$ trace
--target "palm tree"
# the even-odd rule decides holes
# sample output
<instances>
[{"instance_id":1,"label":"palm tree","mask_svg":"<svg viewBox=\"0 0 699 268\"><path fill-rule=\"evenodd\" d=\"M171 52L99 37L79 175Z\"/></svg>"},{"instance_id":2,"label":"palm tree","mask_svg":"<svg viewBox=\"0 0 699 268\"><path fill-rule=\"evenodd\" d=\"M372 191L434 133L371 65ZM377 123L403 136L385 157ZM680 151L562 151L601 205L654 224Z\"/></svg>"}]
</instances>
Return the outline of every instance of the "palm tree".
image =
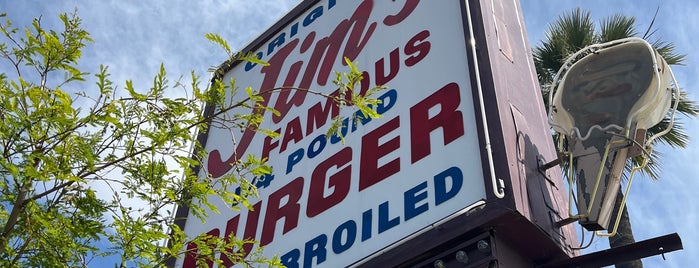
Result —
<instances>
[{"instance_id":1,"label":"palm tree","mask_svg":"<svg viewBox=\"0 0 699 268\"><path fill-rule=\"evenodd\" d=\"M558 17L554 23L550 24L545 38L533 51L534 60L544 99L544 103L548 106L549 85L553 82L554 77L568 56L589 45L635 36L639 34L635 27L635 18L618 14L601 20L598 29L592 20L589 12L577 8ZM629 220L628 211L624 208L616 236L609 238L610 247L617 247L635 242ZM689 139L680 122L675 121L670 132L659 138L653 143L662 143L675 148L685 148ZM671 43L657 39L649 42L670 65L682 65L686 55L678 54L675 50L675 46ZM677 111L687 116L697 116L699 109L695 102L687 99L686 95L681 93ZM660 163L657 154L652 154L649 165L642 171L652 179L659 179ZM662 122L648 130L647 135L651 136L667 128L670 121L668 116ZM642 262L639 260L616 265L617 268L638 267L643 267ZM612 215L616 215L623 196L620 189L617 199L615 210ZM627 172L635 164L639 162L641 158L633 158L627 164ZM653 35L652 26L641 37L647 40Z\"/></svg>"}]
</instances>

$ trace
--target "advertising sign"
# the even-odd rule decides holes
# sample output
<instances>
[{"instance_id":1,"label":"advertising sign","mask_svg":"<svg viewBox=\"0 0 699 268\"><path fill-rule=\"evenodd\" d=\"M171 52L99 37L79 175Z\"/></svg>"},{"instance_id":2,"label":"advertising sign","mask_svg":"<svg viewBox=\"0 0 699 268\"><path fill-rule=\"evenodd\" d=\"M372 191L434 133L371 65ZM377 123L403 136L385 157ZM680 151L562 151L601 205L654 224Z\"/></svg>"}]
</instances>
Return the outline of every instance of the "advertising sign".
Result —
<instances>
[{"instance_id":1,"label":"advertising sign","mask_svg":"<svg viewBox=\"0 0 699 268\"><path fill-rule=\"evenodd\" d=\"M278 110L281 114L264 113L265 122L259 127L278 132L281 137L273 138L252 131L236 133L214 126L209 130L205 148L209 154L201 175L210 174L214 179L230 172L234 151L239 156L250 154L266 158L274 173L257 180L260 197L250 201L255 211L221 209L221 214L212 214L205 224L192 221L185 226L184 232L192 236L206 233L221 236L235 233L239 238L256 238L269 256L278 254L287 267L344 267L362 260L459 211L485 199L486 194L469 68L461 1L375 1L323 0L309 6L253 49L270 66L242 63L233 66L223 77L224 82L234 78L241 91L247 87L262 90L288 86L330 94L338 90L333 83L334 71L347 71L343 57L347 57L365 71L362 89L366 90L371 85L385 85L386 89L375 95L383 102L375 108L382 118L350 122L355 111L347 107L340 112L328 99L303 91L279 91L270 96L262 103ZM348 123L341 129L345 139L324 136L337 114ZM178 260L178 266L187 266L191 261ZM249 113L249 110L237 110L232 113ZM232 205L221 203L222 208Z\"/></svg>"}]
</instances>

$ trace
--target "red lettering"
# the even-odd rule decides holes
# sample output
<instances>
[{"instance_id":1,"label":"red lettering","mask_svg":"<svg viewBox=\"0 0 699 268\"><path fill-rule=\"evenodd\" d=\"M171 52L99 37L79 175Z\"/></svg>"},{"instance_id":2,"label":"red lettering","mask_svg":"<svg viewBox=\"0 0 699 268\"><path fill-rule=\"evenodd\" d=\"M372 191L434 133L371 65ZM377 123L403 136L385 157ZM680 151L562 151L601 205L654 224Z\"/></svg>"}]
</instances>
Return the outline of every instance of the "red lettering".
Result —
<instances>
[{"instance_id":1,"label":"red lettering","mask_svg":"<svg viewBox=\"0 0 699 268\"><path fill-rule=\"evenodd\" d=\"M339 22L330 35L317 41L308 60L299 86L302 90L296 90L293 94L287 89L281 90L273 108L278 111L280 115L272 115L273 123L279 123L284 119L292 107L302 105L314 79L321 86L326 85L331 74L333 65L337 62L345 63L339 56L340 50L344 43L343 56L353 60L357 58L375 32L378 23L369 21L373 8L373 0L363 0L350 17ZM290 41L282 46L285 36L281 35L268 46L268 51L277 50L268 61L271 65L263 67L260 71L264 76L260 87L261 91L275 89L281 73L284 68L284 63L299 44L299 38ZM256 134L256 126L247 126L235 147L234 153L224 161L219 150L214 150L210 153L207 166L209 172L214 178L222 176L229 171L236 160L243 157ZM387 16L382 23L390 26L400 23L412 13L420 0L407 0L398 14ZM414 40L412 45L405 48L406 53L417 54L405 61L413 64L420 60L425 54L428 43L422 43L423 39ZM304 61L297 61L289 67L283 87L291 87L295 83L303 67ZM392 79L397 73L399 65L395 59L395 53L391 51L389 64L390 72L382 77L386 81ZM311 32L304 39L300 47L301 55L312 47L316 32ZM269 156L269 152L278 145L269 139L262 155ZM266 93L259 105L266 107L270 100L270 94ZM281 152L285 149L288 142L292 140L291 136L286 141L282 141ZM314 110L313 114L322 116L323 111ZM263 114L265 109L255 109L255 113ZM298 141L297 137L303 136L301 132L297 132L298 136L293 136L294 141ZM319 117L315 117L316 125L320 125ZM362 91L370 88L363 83Z\"/></svg>"},{"instance_id":2,"label":"red lettering","mask_svg":"<svg viewBox=\"0 0 699 268\"><path fill-rule=\"evenodd\" d=\"M303 84L297 89L291 89L295 83L303 63L301 60L292 65L285 81L284 87L289 87L289 89L285 89L280 92L274 107L279 113L279 115L273 115L272 119L274 123L279 123L286 115L293 105L300 106L304 101L307 94L307 91L310 87L310 83L307 85ZM304 39L300 48L300 53L305 53L310 47L312 45L315 38L315 32L310 32ZM291 90L295 90L294 95L290 101L288 98Z\"/></svg>"},{"instance_id":3,"label":"red lettering","mask_svg":"<svg viewBox=\"0 0 699 268\"><path fill-rule=\"evenodd\" d=\"M331 70L340 48L342 40L348 29L341 29L342 24L335 29L330 36L318 40L309 60L306 70L301 81L300 88L308 88L310 87L322 60L321 74L318 77L318 83L321 85L326 85L330 72L328 71L325 78L321 78L323 70Z\"/></svg>"},{"instance_id":4,"label":"red lettering","mask_svg":"<svg viewBox=\"0 0 699 268\"><path fill-rule=\"evenodd\" d=\"M376 30L377 23L369 21L373 7L373 0L363 0L349 18L340 21L329 35L316 41L316 32L311 32L302 39L285 40L294 38L298 30L298 22L288 37L283 33L269 43L267 53L275 52L267 61L271 64L260 69L262 80L260 87L263 99L256 105L264 107L270 106L272 89L280 90L272 107L281 114L271 116L275 124L282 122L293 108L301 106L314 81L321 86L326 85L332 74L332 67L339 62L344 63L342 56L354 60L361 54ZM415 163L431 153L430 134L441 127L445 145L464 135L463 115L457 110L460 100L458 84L452 82L414 106L410 108L411 133L411 162ZM260 238L260 247L273 242L279 224L284 235L298 227L301 206L299 202L304 192L304 177L298 177L268 196L266 208L262 211L262 202L257 202L247 214L242 239L256 239L259 224L263 224ZM311 175L305 216L315 217L342 202L349 194L352 176L352 148L346 147L317 165ZM395 132L401 125L398 116L362 137L359 182L359 191L366 189L399 172L400 168L400 157L395 153L400 147L400 136ZM256 135L256 126L247 126L228 159L223 160L219 150L214 150L210 153L207 166L209 172L214 178L222 176L229 171L236 160L243 157ZM299 143L304 137L301 117L296 117L287 123L281 139L265 138L261 149L263 158L268 158L271 151L278 149L282 152L289 148L290 142ZM330 99L312 106L308 110L305 135L309 135L326 124L331 118L339 115L339 105ZM412 37L402 49L405 56L404 64L408 67L416 65L429 54L432 45L428 40L430 32L425 30ZM396 77L401 67L401 50L400 46L375 63L376 85L386 84ZM385 16L383 25L392 26L400 23L410 16L419 4L420 0L406 0L398 14ZM244 252L244 256L220 254L220 260L225 267L231 266L252 252L253 244L249 243L240 248ZM227 243L239 231L241 214L227 220L224 238ZM186 248L192 252L185 254L184 267L195 267L197 258L201 257L195 243L189 243ZM364 71L360 94L364 94L371 86L369 73ZM309 56L290 65L284 64L292 53ZM220 236L220 229L214 229L201 235ZM265 109L255 108L252 112L264 116ZM322 8L317 14L308 17L313 21L322 14ZM285 77L280 89L278 84L283 72ZM299 79L299 90L292 89ZM328 9L334 6L335 1L331 0ZM206 261L209 267L213 266L213 261ZM280 127L274 132L283 133ZM338 90L330 95L337 96ZM264 221L260 218L263 212Z\"/></svg>"},{"instance_id":5,"label":"red lettering","mask_svg":"<svg viewBox=\"0 0 699 268\"><path fill-rule=\"evenodd\" d=\"M339 51L344 39L348 33L350 34L343 55L347 57L351 60L355 59L367 43L376 27L376 23L371 23L364 34L373 5L373 1L369 0L365 0L360 4L351 17L340 22L330 35L330 36L320 39L316 44L300 86L302 88L309 88L319 66L320 66L317 79L318 85L326 85L334 64L338 60L344 63L344 61L338 58Z\"/></svg>"},{"instance_id":6,"label":"red lettering","mask_svg":"<svg viewBox=\"0 0 699 268\"><path fill-rule=\"evenodd\" d=\"M187 246L187 252L183 261L183 268L194 268L198 267L197 264L197 260L199 256L199 253L197 244L190 242ZM204 235L203 240L209 242L207 236L212 237L218 237L220 233L220 230L216 228L216 229L211 230ZM214 262L210 259L206 261L207 267L212 267ZM210 244L208 245L212 247L216 245Z\"/></svg>"},{"instance_id":7,"label":"red lettering","mask_svg":"<svg viewBox=\"0 0 699 268\"><path fill-rule=\"evenodd\" d=\"M420 62L429 52L431 48L431 44L429 41L425 41L430 35L430 31L424 30L413 37L409 40L404 49L404 53L407 55L412 55L405 60L405 64L409 67L414 65Z\"/></svg>"},{"instance_id":8,"label":"red lettering","mask_svg":"<svg viewBox=\"0 0 699 268\"><path fill-rule=\"evenodd\" d=\"M283 33L280 35L271 42L269 43L268 48L267 54L269 55L270 54L274 51L275 48L281 46L285 41L285 33Z\"/></svg>"},{"instance_id":9,"label":"red lettering","mask_svg":"<svg viewBox=\"0 0 699 268\"><path fill-rule=\"evenodd\" d=\"M303 186L304 182L302 177L298 177L289 183L273 193L269 195L267 208L266 210L262 233L260 241L261 247L273 242L277 221L284 217L283 230L283 234L288 232L297 227L300 209L299 201L303 192ZM282 207L281 200L288 196L287 202Z\"/></svg>"},{"instance_id":10,"label":"red lettering","mask_svg":"<svg viewBox=\"0 0 699 268\"><path fill-rule=\"evenodd\" d=\"M306 135L310 135L314 130L319 128L326 124L328 120L339 115L339 105L331 98L326 98L325 106L324 108L321 101L309 108L307 116L307 120ZM340 90L336 90L336 91L330 94L331 97L338 96Z\"/></svg>"},{"instance_id":11,"label":"red lettering","mask_svg":"<svg viewBox=\"0 0 699 268\"><path fill-rule=\"evenodd\" d=\"M315 39L316 32L310 32L306 37L303 42L300 48L300 52L303 53L304 53L310 48L313 43L313 42Z\"/></svg>"},{"instance_id":12,"label":"red lettering","mask_svg":"<svg viewBox=\"0 0 699 268\"><path fill-rule=\"evenodd\" d=\"M248 211L244 233L244 239L250 240L254 240L256 236L258 224L261 212L261 201L253 205L253 209ZM253 244L246 244L243 248L246 257L252 250Z\"/></svg>"},{"instance_id":13,"label":"red lettering","mask_svg":"<svg viewBox=\"0 0 699 268\"><path fill-rule=\"evenodd\" d=\"M365 70L362 74L362 78L360 82L360 92L359 94L364 97L371 86L371 81L370 74L366 71Z\"/></svg>"},{"instance_id":14,"label":"red lettering","mask_svg":"<svg viewBox=\"0 0 699 268\"><path fill-rule=\"evenodd\" d=\"M464 135L464 129L463 116L461 112L457 110L460 103L460 97L459 86L455 83L450 83L445 86L414 106L410 108L410 117L411 125L410 129L411 135L411 163L415 163L430 154L431 150L431 146L430 133L438 128L442 128L444 143L446 145ZM435 107L439 107L439 112L430 119L429 110Z\"/></svg>"},{"instance_id":15,"label":"red lettering","mask_svg":"<svg viewBox=\"0 0 699 268\"><path fill-rule=\"evenodd\" d=\"M299 42L299 39L294 39L287 44L271 57L268 61L269 65L263 67L260 72L264 74L264 77L260 87L263 90L267 90L275 88L282 69L287 58L294 49L295 49Z\"/></svg>"},{"instance_id":16,"label":"red lettering","mask_svg":"<svg viewBox=\"0 0 699 268\"><path fill-rule=\"evenodd\" d=\"M401 22L411 14L419 3L420 0L407 0L402 9L395 15L389 15L384 18L383 23L388 26L392 26L397 24Z\"/></svg>"},{"instance_id":17,"label":"red lettering","mask_svg":"<svg viewBox=\"0 0 699 268\"><path fill-rule=\"evenodd\" d=\"M375 63L376 74L376 84L381 85L385 85L390 81L398 74L400 67L400 54L399 56L400 50L397 48L390 52L389 57L389 74L385 74L385 58L381 58L380 60Z\"/></svg>"},{"instance_id":18,"label":"red lettering","mask_svg":"<svg viewBox=\"0 0 699 268\"><path fill-rule=\"evenodd\" d=\"M236 151L226 161L222 160L221 153L217 150L212 150L209 155L207 166L208 172L212 177L216 178L222 176L232 168L230 164L235 162L236 156ZM239 144L238 148L239 147L244 147ZM251 142L252 137L250 137ZM245 135L242 136L245 138Z\"/></svg>"},{"instance_id":19,"label":"red lettering","mask_svg":"<svg viewBox=\"0 0 699 268\"><path fill-rule=\"evenodd\" d=\"M215 178L222 176L229 171L232 167L231 163L242 157L251 143L256 133L254 126L249 125L246 128L235 149L234 153L226 160L222 160L220 152L217 149L210 152L208 162L208 172ZM294 48L299 43L297 38L281 49L273 56L269 59L269 65L262 68L261 72L266 74L260 87L264 90L269 90L274 88L284 62ZM262 94L263 100L259 104L264 107L268 106L270 95L269 93ZM254 113L264 114L265 109L255 109Z\"/></svg>"},{"instance_id":20,"label":"red lettering","mask_svg":"<svg viewBox=\"0 0 699 268\"><path fill-rule=\"evenodd\" d=\"M287 77L283 85L284 88L280 89L274 108L279 112L279 115L273 113L272 120L275 123L279 123L286 115L290 109L294 106L300 106L304 102L307 91L304 89L297 89L293 87L293 86L303 64L302 60L291 65L291 67L287 74ZM294 94L290 100L289 96L293 90Z\"/></svg>"},{"instance_id":21,"label":"red lettering","mask_svg":"<svg viewBox=\"0 0 699 268\"><path fill-rule=\"evenodd\" d=\"M225 233L224 231L224 238L226 243L230 242L230 240L231 236L235 236L237 231L240 217L240 215L236 215L236 216L227 221ZM227 256L226 252L222 252L220 260L222 261L222 266L225 267L229 267L238 262L239 260L240 259L229 260L231 259Z\"/></svg>"},{"instance_id":22,"label":"red lettering","mask_svg":"<svg viewBox=\"0 0 699 268\"><path fill-rule=\"evenodd\" d=\"M350 19L350 24L353 25L352 30L345 46L345 49L343 55L353 61L356 59L366 45L368 41L371 37L377 26L376 22L370 23L367 29L367 23L373 7L373 1L369 0L364 0L360 5ZM345 63L343 59L343 64Z\"/></svg>"},{"instance_id":23,"label":"red lettering","mask_svg":"<svg viewBox=\"0 0 699 268\"><path fill-rule=\"evenodd\" d=\"M387 134L396 129L400 126L399 116L398 116L362 137L362 157L360 161L360 169L359 192L400 171L400 162L398 157L379 167L377 162L383 157L396 150L400 147L400 136L396 136L388 141L379 143L379 140Z\"/></svg>"},{"instance_id":24,"label":"red lettering","mask_svg":"<svg viewBox=\"0 0 699 268\"><path fill-rule=\"evenodd\" d=\"M352 160L352 151L350 147L345 147L341 151L319 164L313 171L310 184L306 215L311 218L320 214L339 203L346 197L350 189L351 175L351 165L346 165ZM345 165L346 166L333 175L328 178L328 188L333 188L333 192L325 197L326 176L329 169L334 166L339 168Z\"/></svg>"},{"instance_id":25,"label":"red lettering","mask_svg":"<svg viewBox=\"0 0 699 268\"><path fill-rule=\"evenodd\" d=\"M261 157L263 159L268 158L271 150L279 146L279 142L275 139L274 143L273 138L269 136L266 136L264 140L262 152ZM281 129L278 129L274 131L279 134L281 133Z\"/></svg>"},{"instance_id":26,"label":"red lettering","mask_svg":"<svg viewBox=\"0 0 699 268\"><path fill-rule=\"evenodd\" d=\"M254 240L256 236L259 219L260 218L261 202L257 202L257 203L253 205L253 209L248 211L244 233L244 240ZM234 236L238 234L236 232L238 228L239 216L240 215L236 215L235 217L228 221L225 233L224 233L227 244L230 240L230 236ZM244 243L242 250L244 254L240 258L244 258L249 255L252 251L253 243ZM222 253L220 259L224 262L224 267L229 267L235 263L229 259L226 255Z\"/></svg>"},{"instance_id":27,"label":"red lettering","mask_svg":"<svg viewBox=\"0 0 699 268\"><path fill-rule=\"evenodd\" d=\"M303 139L302 127L301 126L300 118L296 117L287 123L281 146L280 151L281 152L285 151L289 142L293 140L296 143Z\"/></svg>"}]
</instances>

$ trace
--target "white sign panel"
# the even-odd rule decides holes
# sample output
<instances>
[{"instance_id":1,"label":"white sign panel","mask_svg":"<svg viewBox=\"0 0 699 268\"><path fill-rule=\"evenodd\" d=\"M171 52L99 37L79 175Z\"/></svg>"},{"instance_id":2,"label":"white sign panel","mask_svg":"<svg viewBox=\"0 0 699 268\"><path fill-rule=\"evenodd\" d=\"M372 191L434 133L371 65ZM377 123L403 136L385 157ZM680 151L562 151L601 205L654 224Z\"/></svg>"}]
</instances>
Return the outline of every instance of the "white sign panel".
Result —
<instances>
[{"instance_id":1,"label":"white sign panel","mask_svg":"<svg viewBox=\"0 0 699 268\"><path fill-rule=\"evenodd\" d=\"M227 211L212 215L204 225L190 219L184 231L193 236L206 233L221 236L231 234L258 240L269 256L278 254L287 267L343 267L356 262L486 197L468 64L460 1L385 1L321 0L268 39L255 53L272 65L238 64L225 75L224 82L234 77L241 89L249 86L260 90L290 86L331 94L336 91L333 71L345 71L343 55L358 63L359 68L366 71L362 89L378 84L388 87L378 94L383 103L375 108L382 118L361 121L343 128L345 144L337 137L325 137L331 118L339 112L330 100L302 91L283 91L267 97L264 104L282 112L279 117L266 112L263 127L281 134L273 139L254 132L234 133L224 129L211 128L205 148L209 153L204 170L216 178L228 173L237 141L237 155L252 154L268 158L274 173L258 181L260 199L250 200L255 210ZM349 120L355 111L345 108L339 115ZM179 260L179 265L189 266L191 260Z\"/></svg>"}]
</instances>

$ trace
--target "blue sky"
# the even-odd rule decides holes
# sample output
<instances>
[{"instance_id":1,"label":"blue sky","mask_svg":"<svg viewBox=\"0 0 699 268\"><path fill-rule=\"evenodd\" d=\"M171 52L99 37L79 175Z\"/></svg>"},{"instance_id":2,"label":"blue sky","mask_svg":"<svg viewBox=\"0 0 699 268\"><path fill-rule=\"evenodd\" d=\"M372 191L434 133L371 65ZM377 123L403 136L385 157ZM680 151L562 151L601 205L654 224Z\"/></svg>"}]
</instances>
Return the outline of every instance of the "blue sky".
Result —
<instances>
[{"instance_id":1,"label":"blue sky","mask_svg":"<svg viewBox=\"0 0 699 268\"><path fill-rule=\"evenodd\" d=\"M699 244L696 240L699 236L695 228L699 220L699 197L695 192L699 184L696 175L699 171L695 162L699 154L699 121L682 118L686 131L692 139L686 150L673 150L665 145L655 149L662 155L662 174L657 182L644 177L639 177L634 180L628 202L628 206L635 237L637 241L677 232L683 240L684 250L666 254L666 262L659 256L644 259L645 267L694 267L699 259L696 253L699 249ZM666 0L629 1L549 0L544 1L520 0L531 46L536 45L544 36L548 23L554 20L560 14L576 7L581 7L590 11L595 20L619 13L636 17L639 31L644 31L650 23L657 8L660 7L654 27L658 29L656 37L675 43L679 52L687 54L686 65L672 67L681 86L693 100L699 100L699 82L696 75L699 70L699 55L693 51L696 47L690 40L699 33L699 18L692 12L699 9L699 5L696 1ZM607 248L607 241L597 238L590 248L591 252Z\"/></svg>"},{"instance_id":2,"label":"blue sky","mask_svg":"<svg viewBox=\"0 0 699 268\"><path fill-rule=\"evenodd\" d=\"M0 1L0 13L5 12L16 25L26 25L32 18L41 16L45 25L56 24L58 12L69 12L76 9L95 42L87 47L80 63L84 71L97 72L99 64L108 65L114 81L121 83L129 78L137 85L147 85L163 62L173 80L181 74L187 76L191 70L208 79L207 69L222 62L225 58L224 52L204 39L204 33L217 33L229 41L235 50L242 47L299 2L290 0L172 1L33 1ZM654 181L641 177L635 181L629 199L629 207L636 239L642 240L676 232L682 237L685 249L666 255L667 261L658 256L645 259L646 267L690 267L699 262L699 245L697 231L699 216L699 181L696 177L699 172L699 165L693 162L699 159L699 121L683 119L687 132L693 139L686 150L672 150L666 147L656 148L663 155L661 180ZM679 52L688 54L686 65L673 68L679 82L693 100L699 100L699 53L694 52L692 41L699 33L699 17L694 14L699 8L699 2L686 0L521 0L521 5L531 45L537 44L543 37L548 23L564 12L578 6L591 11L595 19L619 13L636 17L638 28L644 30L649 24L657 8L661 7L655 25L658 29L656 36L675 43ZM593 251L605 249L607 242L598 238L589 249ZM0 65L0 72L5 72L6 65Z\"/></svg>"}]
</instances>

